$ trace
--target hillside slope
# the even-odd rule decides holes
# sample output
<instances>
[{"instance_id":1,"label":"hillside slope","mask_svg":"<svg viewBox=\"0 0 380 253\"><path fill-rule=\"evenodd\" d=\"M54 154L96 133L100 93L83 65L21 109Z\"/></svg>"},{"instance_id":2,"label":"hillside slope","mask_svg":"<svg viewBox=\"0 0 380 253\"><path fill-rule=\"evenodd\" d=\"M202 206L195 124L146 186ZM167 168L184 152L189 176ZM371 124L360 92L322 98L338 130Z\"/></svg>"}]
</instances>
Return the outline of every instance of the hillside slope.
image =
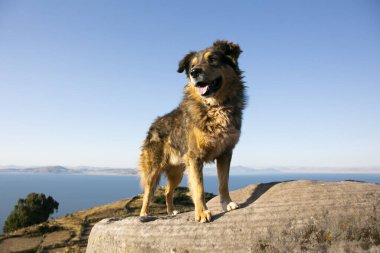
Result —
<instances>
[{"instance_id":1,"label":"hillside slope","mask_svg":"<svg viewBox=\"0 0 380 253\"><path fill-rule=\"evenodd\" d=\"M51 219L44 223L18 230L12 233L0 235L0 253L17 252L45 252L49 253L68 252L85 252L89 235L94 224L103 219L112 217L123 218L138 215L141 207L142 201L141 194L131 198L118 201L113 203L76 212L69 214L64 217L55 219ZM187 212L193 210L193 206L187 188L179 187L175 192L174 199L177 209L181 212ZM151 210L154 215L166 215L166 208L163 188L157 189L151 206ZM215 195L207 194L207 199L211 199Z\"/></svg>"}]
</instances>

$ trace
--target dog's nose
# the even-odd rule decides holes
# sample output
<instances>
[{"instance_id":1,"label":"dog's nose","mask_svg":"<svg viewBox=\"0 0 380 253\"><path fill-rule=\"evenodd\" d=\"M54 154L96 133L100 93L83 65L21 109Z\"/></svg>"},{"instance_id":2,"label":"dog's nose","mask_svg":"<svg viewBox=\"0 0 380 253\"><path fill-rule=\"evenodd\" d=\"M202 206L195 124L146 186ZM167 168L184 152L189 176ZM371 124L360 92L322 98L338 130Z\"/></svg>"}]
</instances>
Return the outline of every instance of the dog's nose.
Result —
<instances>
[{"instance_id":1,"label":"dog's nose","mask_svg":"<svg viewBox=\"0 0 380 253\"><path fill-rule=\"evenodd\" d=\"M196 78L202 73L202 69L200 68L194 68L190 71L190 75L194 78Z\"/></svg>"}]
</instances>

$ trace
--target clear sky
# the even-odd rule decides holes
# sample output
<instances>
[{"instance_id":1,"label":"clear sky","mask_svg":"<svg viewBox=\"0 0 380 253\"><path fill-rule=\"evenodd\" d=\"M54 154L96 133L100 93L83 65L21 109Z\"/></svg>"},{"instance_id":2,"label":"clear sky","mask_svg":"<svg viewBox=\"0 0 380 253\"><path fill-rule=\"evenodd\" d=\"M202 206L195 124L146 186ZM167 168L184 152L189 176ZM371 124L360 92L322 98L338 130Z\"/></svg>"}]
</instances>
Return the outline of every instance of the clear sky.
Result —
<instances>
[{"instance_id":1,"label":"clear sky","mask_svg":"<svg viewBox=\"0 0 380 253\"><path fill-rule=\"evenodd\" d=\"M151 122L157 117L174 109L179 103L186 80L184 75L176 72L178 62L188 51L206 48L216 39L226 39L239 43L243 51L240 60L240 68L245 71L245 82L248 87L249 103L245 111L241 140L235 150L233 165L256 166L372 166L380 164L380 2L376 0L268 1L81 1L74 0L58 1L2 1L0 3L0 165L42 165L136 167L140 147Z\"/></svg>"}]
</instances>

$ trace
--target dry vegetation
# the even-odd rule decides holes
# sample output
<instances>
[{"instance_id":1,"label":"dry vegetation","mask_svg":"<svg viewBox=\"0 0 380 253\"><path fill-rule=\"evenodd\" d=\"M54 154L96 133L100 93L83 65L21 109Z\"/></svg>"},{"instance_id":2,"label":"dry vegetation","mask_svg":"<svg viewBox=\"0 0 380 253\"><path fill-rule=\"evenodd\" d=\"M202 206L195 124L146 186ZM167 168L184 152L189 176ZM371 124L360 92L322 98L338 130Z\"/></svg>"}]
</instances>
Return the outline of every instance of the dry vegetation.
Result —
<instances>
[{"instance_id":1,"label":"dry vegetation","mask_svg":"<svg viewBox=\"0 0 380 253\"><path fill-rule=\"evenodd\" d=\"M142 202L141 194L132 198L121 200L107 205L99 206L86 210L75 212L58 219L51 219L41 224L21 229L9 234L0 235L0 253L11 252L38 252L59 253L57 252L74 253L85 252L87 242L91 229L95 223L105 218L115 217L122 218L139 215ZM174 202L177 209L181 212L187 212L193 210L193 205L188 192L188 188L179 187L175 192L174 197ZM166 215L166 207L163 187L156 190L154 198L151 204L151 211L152 215ZM207 201L215 196L210 194L206 194Z\"/></svg>"},{"instance_id":2,"label":"dry vegetation","mask_svg":"<svg viewBox=\"0 0 380 253\"><path fill-rule=\"evenodd\" d=\"M259 252L277 253L284 252L319 252L323 253L332 252L343 252L347 253L366 252L380 252L380 213L374 205L372 215L348 214L338 218L330 215L328 210L324 210L321 214L311 218L306 221L300 221L292 220L281 232L281 236L273 236L270 230L268 232L268 237L260 240L251 247L255 249Z\"/></svg>"}]
</instances>

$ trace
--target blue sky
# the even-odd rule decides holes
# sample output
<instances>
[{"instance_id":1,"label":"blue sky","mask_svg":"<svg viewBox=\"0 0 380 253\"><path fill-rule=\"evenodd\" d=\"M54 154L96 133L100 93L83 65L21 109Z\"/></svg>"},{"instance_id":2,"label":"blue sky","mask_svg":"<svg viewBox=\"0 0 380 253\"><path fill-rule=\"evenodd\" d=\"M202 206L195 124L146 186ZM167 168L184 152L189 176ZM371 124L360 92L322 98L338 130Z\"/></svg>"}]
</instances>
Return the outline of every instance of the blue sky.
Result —
<instances>
[{"instance_id":1,"label":"blue sky","mask_svg":"<svg viewBox=\"0 0 380 253\"><path fill-rule=\"evenodd\" d=\"M186 80L184 75L176 72L178 62L188 51L205 48L217 39L226 39L239 43L244 52L239 60L241 69L245 71L245 81L248 88L249 104L245 111L241 140L234 152L233 164L253 167L278 166L380 166L380 2L375 0L351 1L102 1L4 1L0 1L0 165L42 165L136 167L140 147L151 122L157 117L175 108L179 103Z\"/></svg>"}]
</instances>

